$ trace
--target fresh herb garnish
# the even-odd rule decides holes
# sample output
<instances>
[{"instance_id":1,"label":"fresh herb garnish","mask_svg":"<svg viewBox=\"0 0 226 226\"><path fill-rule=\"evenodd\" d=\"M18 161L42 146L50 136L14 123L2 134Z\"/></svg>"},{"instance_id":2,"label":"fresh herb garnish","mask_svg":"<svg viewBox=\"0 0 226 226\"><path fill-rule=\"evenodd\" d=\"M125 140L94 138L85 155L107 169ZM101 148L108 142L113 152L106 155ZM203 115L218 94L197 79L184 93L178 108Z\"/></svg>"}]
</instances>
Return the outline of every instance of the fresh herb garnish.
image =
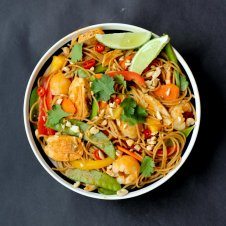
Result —
<instances>
[{"instance_id":1,"label":"fresh herb garnish","mask_svg":"<svg viewBox=\"0 0 226 226\"><path fill-rule=\"evenodd\" d=\"M123 76L119 74L120 75L115 75L114 78L115 83L120 84L118 85L123 85L126 89L127 85L127 84Z\"/></svg>"},{"instance_id":2,"label":"fresh herb garnish","mask_svg":"<svg viewBox=\"0 0 226 226\"><path fill-rule=\"evenodd\" d=\"M107 75L103 74L100 79L94 79L94 81L92 83L91 88L94 94L97 101L108 101L113 93L115 93L114 86L114 82L113 78L112 78Z\"/></svg>"},{"instance_id":3,"label":"fresh herb garnish","mask_svg":"<svg viewBox=\"0 0 226 226\"><path fill-rule=\"evenodd\" d=\"M55 125L59 123L61 119L70 115L71 114L64 112L66 111L63 111L60 105L53 105L52 110L50 110L48 111L48 115L46 125L46 127L50 128L54 128Z\"/></svg>"},{"instance_id":4,"label":"fresh herb garnish","mask_svg":"<svg viewBox=\"0 0 226 226\"><path fill-rule=\"evenodd\" d=\"M146 110L137 104L133 98L129 97L129 98L124 99L122 103L120 105L123 109L122 116L121 114L121 119L131 125L136 125L134 124L145 122L145 120L147 116L148 115Z\"/></svg>"},{"instance_id":5,"label":"fresh herb garnish","mask_svg":"<svg viewBox=\"0 0 226 226\"><path fill-rule=\"evenodd\" d=\"M140 173L145 177L149 177L154 171L155 164L154 163L153 159L151 157L147 156L145 156L142 161L140 169Z\"/></svg>"},{"instance_id":6,"label":"fresh herb garnish","mask_svg":"<svg viewBox=\"0 0 226 226\"><path fill-rule=\"evenodd\" d=\"M75 44L72 49L71 51L70 58L71 56L71 60L73 63L77 63L76 62L81 60L82 58L82 44Z\"/></svg>"}]
</instances>

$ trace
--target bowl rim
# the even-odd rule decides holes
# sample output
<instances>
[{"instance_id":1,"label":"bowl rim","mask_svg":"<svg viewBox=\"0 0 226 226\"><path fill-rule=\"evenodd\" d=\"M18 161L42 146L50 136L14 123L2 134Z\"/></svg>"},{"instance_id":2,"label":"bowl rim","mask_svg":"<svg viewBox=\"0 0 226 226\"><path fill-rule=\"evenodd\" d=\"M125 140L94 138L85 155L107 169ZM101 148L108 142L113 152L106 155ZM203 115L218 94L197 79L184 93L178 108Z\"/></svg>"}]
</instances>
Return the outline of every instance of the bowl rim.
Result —
<instances>
[{"instance_id":1,"label":"bowl rim","mask_svg":"<svg viewBox=\"0 0 226 226\"><path fill-rule=\"evenodd\" d=\"M107 200L117 200L126 199L142 195L158 187L164 183L168 180L179 170L186 160L191 152L197 138L198 133L200 125L201 113L201 109L200 98L198 88L194 77L189 67L183 58L175 48L174 50L176 55L180 63L186 72L192 87L195 98L195 104L197 119L192 134L190 141L183 155L179 164L165 176L162 178L143 188L130 192L125 196L120 197L116 195L105 195L92 192L87 192L82 189L78 188L74 188L73 185L66 181L52 170L40 153L33 137L29 120L29 101L31 92L35 81L41 69L47 60L60 48L74 37L90 29L96 28L100 27L105 30L117 30L135 32L149 32L149 30L133 25L121 23L104 23L100 24L97 24L81 28L65 36L48 49L38 62L33 71L28 81L24 97L23 115L24 119L24 124L27 137L34 154L39 162L48 173L56 180L61 184L71 190L82 195L93 198ZM155 35L154 33L151 34Z\"/></svg>"}]
</instances>

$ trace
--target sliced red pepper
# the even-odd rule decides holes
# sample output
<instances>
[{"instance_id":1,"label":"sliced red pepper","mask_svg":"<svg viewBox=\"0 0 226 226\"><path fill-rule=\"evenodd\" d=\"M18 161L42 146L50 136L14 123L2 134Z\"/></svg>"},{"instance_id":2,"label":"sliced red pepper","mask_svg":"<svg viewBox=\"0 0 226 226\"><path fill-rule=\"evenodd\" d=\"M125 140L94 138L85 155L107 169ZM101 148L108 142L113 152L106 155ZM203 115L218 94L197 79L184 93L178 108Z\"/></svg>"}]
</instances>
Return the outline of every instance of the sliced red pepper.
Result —
<instances>
[{"instance_id":1,"label":"sliced red pepper","mask_svg":"<svg viewBox=\"0 0 226 226\"><path fill-rule=\"evenodd\" d=\"M38 96L43 97L45 94L45 90L41 85L40 88L39 86L37 90Z\"/></svg>"},{"instance_id":2,"label":"sliced red pepper","mask_svg":"<svg viewBox=\"0 0 226 226\"><path fill-rule=\"evenodd\" d=\"M40 97L38 98L40 98L39 107L38 126L37 124L39 134L42 135L54 135L55 133L56 132L52 129L46 127L45 125L47 117L45 110L44 100L44 96ZM43 86L45 89L45 102L48 110L51 110L52 106L51 107L52 101L52 95L50 90L48 86L47 85L48 77L46 77L43 81Z\"/></svg>"},{"instance_id":3,"label":"sliced red pepper","mask_svg":"<svg viewBox=\"0 0 226 226\"><path fill-rule=\"evenodd\" d=\"M95 159L100 160L101 160L100 156L99 155L99 149L96 149L93 154L94 154Z\"/></svg>"},{"instance_id":4,"label":"sliced red pepper","mask_svg":"<svg viewBox=\"0 0 226 226\"><path fill-rule=\"evenodd\" d=\"M105 50L105 46L99 43L97 45L96 43L95 50L96 51L100 53L104 51Z\"/></svg>"},{"instance_id":5,"label":"sliced red pepper","mask_svg":"<svg viewBox=\"0 0 226 226\"><path fill-rule=\"evenodd\" d=\"M145 86L145 81L143 77L139 74L135 72L127 71L112 71L107 73L110 77L114 77L116 75L122 75L126 81L133 81L139 85L144 86Z\"/></svg>"},{"instance_id":6,"label":"sliced red pepper","mask_svg":"<svg viewBox=\"0 0 226 226\"><path fill-rule=\"evenodd\" d=\"M49 87L48 86L46 93L46 105L48 110L51 110L52 108L52 95Z\"/></svg>"},{"instance_id":7,"label":"sliced red pepper","mask_svg":"<svg viewBox=\"0 0 226 226\"><path fill-rule=\"evenodd\" d=\"M44 109L44 102L42 98L40 98L39 107L39 111L38 122L37 126L39 134L42 135L47 135L47 128L45 126L46 119L46 115Z\"/></svg>"},{"instance_id":8,"label":"sliced red pepper","mask_svg":"<svg viewBox=\"0 0 226 226\"><path fill-rule=\"evenodd\" d=\"M44 109L45 109L44 106L44 101L41 97L40 99L39 106L39 111L38 122L37 126L39 134L42 135L54 135L55 133L56 132L52 129L46 127L45 125L47 117L46 118L46 113Z\"/></svg>"},{"instance_id":9,"label":"sliced red pepper","mask_svg":"<svg viewBox=\"0 0 226 226\"><path fill-rule=\"evenodd\" d=\"M93 59L89 59L91 60L88 60L84 62L83 61L83 66L85 69L89 69L95 65L96 63L97 62Z\"/></svg>"}]
</instances>

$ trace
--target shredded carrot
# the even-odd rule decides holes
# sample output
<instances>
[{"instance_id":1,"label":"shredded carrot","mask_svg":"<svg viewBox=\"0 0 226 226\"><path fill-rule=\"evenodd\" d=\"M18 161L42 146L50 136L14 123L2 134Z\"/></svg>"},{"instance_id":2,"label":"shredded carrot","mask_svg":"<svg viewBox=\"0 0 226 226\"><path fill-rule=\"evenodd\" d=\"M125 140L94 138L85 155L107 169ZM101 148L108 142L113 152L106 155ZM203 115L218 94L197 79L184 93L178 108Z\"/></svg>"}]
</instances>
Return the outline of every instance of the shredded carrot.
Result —
<instances>
[{"instance_id":1,"label":"shredded carrot","mask_svg":"<svg viewBox=\"0 0 226 226\"><path fill-rule=\"evenodd\" d=\"M106 103L108 102L103 101L99 101L99 108L102 109L106 108L108 104Z\"/></svg>"},{"instance_id":2,"label":"shredded carrot","mask_svg":"<svg viewBox=\"0 0 226 226\"><path fill-rule=\"evenodd\" d=\"M95 78L100 79L101 79L102 75L103 74L95 74Z\"/></svg>"},{"instance_id":3,"label":"shredded carrot","mask_svg":"<svg viewBox=\"0 0 226 226\"><path fill-rule=\"evenodd\" d=\"M167 85L162 85L155 91L154 92L155 95L162 98L162 99L167 100L173 100L178 98L179 96L179 89L176 85L172 84L165 84Z\"/></svg>"},{"instance_id":4,"label":"shredded carrot","mask_svg":"<svg viewBox=\"0 0 226 226\"><path fill-rule=\"evenodd\" d=\"M76 110L76 108L70 99L66 98L65 97L62 103L62 108L65 112L73 114L76 113L77 108Z\"/></svg>"},{"instance_id":5,"label":"shredded carrot","mask_svg":"<svg viewBox=\"0 0 226 226\"><path fill-rule=\"evenodd\" d=\"M118 150L127 154L133 157L139 161L141 162L142 161L142 157L134 153L123 147L119 146L117 146L117 148Z\"/></svg>"}]
</instances>

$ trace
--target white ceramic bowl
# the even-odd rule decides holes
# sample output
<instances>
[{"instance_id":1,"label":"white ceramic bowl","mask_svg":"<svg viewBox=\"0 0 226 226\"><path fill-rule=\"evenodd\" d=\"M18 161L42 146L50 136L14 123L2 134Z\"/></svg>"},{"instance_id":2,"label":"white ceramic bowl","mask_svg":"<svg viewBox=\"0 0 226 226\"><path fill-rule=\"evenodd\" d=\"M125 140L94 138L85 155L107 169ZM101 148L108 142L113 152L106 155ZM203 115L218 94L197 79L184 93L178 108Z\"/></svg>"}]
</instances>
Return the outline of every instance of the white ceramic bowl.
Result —
<instances>
[{"instance_id":1,"label":"white ceramic bowl","mask_svg":"<svg viewBox=\"0 0 226 226\"><path fill-rule=\"evenodd\" d=\"M195 98L195 105L197 116L197 120L189 143L186 149L183 154L180 164L175 168L169 172L166 176L159 180L141 189L131 192L127 195L122 197L115 195L108 196L92 192L87 192L82 189L78 188L74 188L70 183L66 181L52 170L48 163L44 160L37 147L32 134L29 119L29 100L33 85L39 72L48 59L59 49L68 42L74 37L91 29L95 28L100 27L105 30L117 30L121 31L140 32L148 30L135 26L126 24L116 23L107 23L101 24L94 25L77 30L66 36L60 40L49 49L43 56L38 63L34 69L28 82L25 94L24 101L24 123L27 136L29 142L34 153L38 160L47 172L55 179L60 183L71 190L80 194L90 197L99 199L112 200L125 199L135 197L141 195L150 191L156 188L165 182L174 175L183 164L189 155L193 147L196 140L199 128L200 122L201 111L200 104L200 99L198 90L196 82L192 73L190 69L185 61L179 53L174 49L178 60L186 72L191 84Z\"/></svg>"}]
</instances>

